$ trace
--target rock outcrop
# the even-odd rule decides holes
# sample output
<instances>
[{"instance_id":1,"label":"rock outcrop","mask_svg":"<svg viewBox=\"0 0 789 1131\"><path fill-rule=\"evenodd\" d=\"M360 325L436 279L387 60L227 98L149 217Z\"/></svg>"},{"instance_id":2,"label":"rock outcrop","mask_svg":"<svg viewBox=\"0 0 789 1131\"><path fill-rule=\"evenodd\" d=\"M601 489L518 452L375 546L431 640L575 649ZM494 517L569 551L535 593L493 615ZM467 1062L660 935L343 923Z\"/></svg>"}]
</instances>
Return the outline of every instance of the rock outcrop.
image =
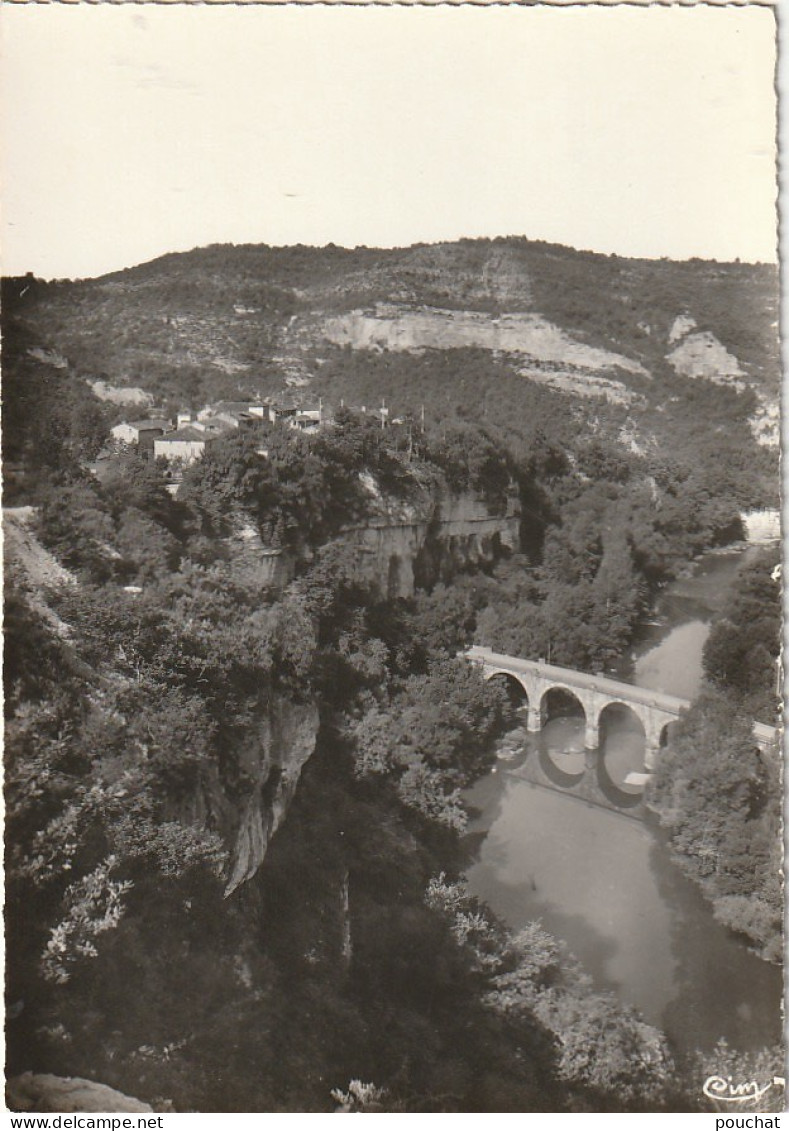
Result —
<instances>
[{"instance_id":1,"label":"rock outcrop","mask_svg":"<svg viewBox=\"0 0 789 1131\"><path fill-rule=\"evenodd\" d=\"M503 553L517 549L520 532L520 510L516 499L511 499L505 513L500 515L493 514L485 502L469 494L436 499L431 507L405 507L393 512L373 516L363 524L345 529L338 541L357 550L358 580L374 584L385 598L411 597L416 587L429 587L439 581L447 581L460 572L496 562Z\"/></svg>"},{"instance_id":2,"label":"rock outcrop","mask_svg":"<svg viewBox=\"0 0 789 1131\"><path fill-rule=\"evenodd\" d=\"M737 358L709 331L688 333L666 357L675 371L683 376L694 378L703 378L722 384L728 384L738 388L745 388L744 383L740 380L744 375Z\"/></svg>"},{"instance_id":3,"label":"rock outcrop","mask_svg":"<svg viewBox=\"0 0 789 1131\"><path fill-rule=\"evenodd\" d=\"M669 344L674 344L679 341L692 331L697 328L697 322L691 315L685 313L679 315L675 318L669 331L668 340Z\"/></svg>"},{"instance_id":4,"label":"rock outcrop","mask_svg":"<svg viewBox=\"0 0 789 1131\"><path fill-rule=\"evenodd\" d=\"M743 512L740 516L745 530L746 541L750 544L764 544L779 540L781 536L781 512L777 509L765 508Z\"/></svg>"},{"instance_id":5,"label":"rock outcrop","mask_svg":"<svg viewBox=\"0 0 789 1131\"><path fill-rule=\"evenodd\" d=\"M646 376L647 372L639 362L620 354L588 345L575 339L538 313L506 313L498 315L470 310L455 310L426 307L411 308L379 302L373 310L356 310L345 314L324 318L318 325L318 332L335 344L360 349L385 349L405 351L474 347L499 352L520 354L539 361L596 371L618 369Z\"/></svg>"},{"instance_id":6,"label":"rock outcrop","mask_svg":"<svg viewBox=\"0 0 789 1131\"><path fill-rule=\"evenodd\" d=\"M7 1081L6 1100L8 1108L15 1112L60 1113L150 1113L155 1110L149 1105L103 1084L78 1077L62 1077L50 1074L37 1074L26 1072Z\"/></svg>"},{"instance_id":7,"label":"rock outcrop","mask_svg":"<svg viewBox=\"0 0 789 1131\"><path fill-rule=\"evenodd\" d=\"M263 861L270 841L286 815L304 766L314 750L319 723L318 710L314 704L297 704L281 699L273 699L267 715L254 738L247 743L241 753L241 772L251 784L240 806L229 798L217 779L214 801L218 799L227 833L226 839L233 844L225 891L228 897L242 884L254 876Z\"/></svg>"}]
</instances>

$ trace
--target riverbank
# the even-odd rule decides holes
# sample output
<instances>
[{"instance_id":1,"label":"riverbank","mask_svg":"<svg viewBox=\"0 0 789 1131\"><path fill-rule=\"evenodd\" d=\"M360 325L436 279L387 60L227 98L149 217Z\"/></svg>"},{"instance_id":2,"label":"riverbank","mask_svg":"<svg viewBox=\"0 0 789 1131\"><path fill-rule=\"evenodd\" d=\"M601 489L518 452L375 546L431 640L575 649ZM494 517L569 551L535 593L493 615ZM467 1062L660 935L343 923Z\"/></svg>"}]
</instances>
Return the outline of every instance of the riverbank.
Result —
<instances>
[{"instance_id":1,"label":"riverbank","mask_svg":"<svg viewBox=\"0 0 789 1131\"><path fill-rule=\"evenodd\" d=\"M665 1032L676 1052L686 1054L713 1047L722 1036L735 1048L752 1051L781 1039L781 977L778 969L757 959L732 933L715 921L701 893L672 861L665 834L648 814L637 820L522 779L515 768L489 774L464 795L473 815L465 842L473 860L466 873L470 892L481 900L515 932L534 921L563 942L590 975L597 991L614 993L621 1003L635 1007L648 1022Z\"/></svg>"},{"instance_id":2,"label":"riverbank","mask_svg":"<svg viewBox=\"0 0 789 1131\"><path fill-rule=\"evenodd\" d=\"M724 927L695 876L684 875L667 833L640 797L630 811L595 803L589 791L599 790L599 770L610 757L604 750L588 758L579 739L579 718L551 719L539 736L528 735L531 749L499 760L494 771L465 794L473 813L467 843L470 853L469 887L514 929L535 918L571 948L598 985L640 1009L648 1020L665 1031L678 1051L712 1048L721 1036L734 1048L755 1050L781 1039L781 971L750 952L744 936ZM738 551L730 547L704 555L685 576L663 590L658 601L663 624L647 626L618 675L644 686L690 698L696 695L702 678L702 652L714 615L719 612L740 565L757 557L760 548L749 546ZM632 752L625 741L623 758L611 760L623 781ZM723 999L719 991L724 981L728 991Z\"/></svg>"}]
</instances>

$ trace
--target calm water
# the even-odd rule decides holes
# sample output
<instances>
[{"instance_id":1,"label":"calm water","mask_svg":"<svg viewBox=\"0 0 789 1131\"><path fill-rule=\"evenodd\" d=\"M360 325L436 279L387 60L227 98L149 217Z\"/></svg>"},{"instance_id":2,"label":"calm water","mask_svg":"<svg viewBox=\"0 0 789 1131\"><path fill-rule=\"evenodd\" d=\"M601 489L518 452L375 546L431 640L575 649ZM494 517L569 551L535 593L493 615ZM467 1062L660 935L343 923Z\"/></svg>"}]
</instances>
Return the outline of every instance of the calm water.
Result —
<instances>
[{"instance_id":1,"label":"calm water","mask_svg":"<svg viewBox=\"0 0 789 1131\"><path fill-rule=\"evenodd\" d=\"M708 904L672 863L659 830L652 823L590 805L582 799L524 780L535 759L554 783L578 781L585 764L582 719L565 715L549 720L539 736L529 736L500 760L495 771L466 793L468 804L480 814L470 825L469 836L481 841L474 864L468 871L469 887L514 929L537 917L579 958L601 988L611 989L669 1035L679 1049L710 1047L723 1035L738 1048L756 1048L780 1037L781 971L752 956L741 941L715 922ZM636 653L618 673L643 685L690 698L697 690L701 673L701 652L711 617L744 554L707 555L694 575L666 589L656 612L669 623L648 628ZM601 751L607 776L624 794L636 792L623 781L630 771L644 769L642 736L624 713L609 720Z\"/></svg>"},{"instance_id":2,"label":"calm water","mask_svg":"<svg viewBox=\"0 0 789 1131\"><path fill-rule=\"evenodd\" d=\"M725 603L727 591L739 566L754 559L760 553L757 546L744 551L709 554L702 558L691 576L680 580L665 589L657 602L656 617L664 624L642 627L639 643L630 662L620 665L618 670L624 678L645 687L690 699L699 691L702 675L702 651L709 632L710 621Z\"/></svg>"}]
</instances>

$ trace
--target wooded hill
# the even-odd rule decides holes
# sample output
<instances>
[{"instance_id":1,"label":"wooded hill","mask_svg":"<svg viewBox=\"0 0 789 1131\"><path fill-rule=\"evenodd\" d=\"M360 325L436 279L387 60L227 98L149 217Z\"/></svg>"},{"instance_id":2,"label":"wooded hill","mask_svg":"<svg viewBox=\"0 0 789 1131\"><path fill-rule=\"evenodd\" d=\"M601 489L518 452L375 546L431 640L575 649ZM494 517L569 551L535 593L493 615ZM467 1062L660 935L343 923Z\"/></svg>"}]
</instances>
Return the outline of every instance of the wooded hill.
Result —
<instances>
[{"instance_id":1,"label":"wooded hill","mask_svg":"<svg viewBox=\"0 0 789 1131\"><path fill-rule=\"evenodd\" d=\"M3 330L17 342L25 336L41 355L69 366L47 379L66 383L70 375L116 388L145 390L169 410L198 407L222 397L245 399L290 393L332 407L349 404L378 408L384 399L392 417L412 414L437 429L459 419L502 429L509 443L531 447L539 434L566 450L580 431L590 431L686 478L696 473L741 507L777 504L777 411L780 384L777 269L769 265L630 260L514 237L390 250L219 245L176 254L94 280L45 283L31 278L4 281ZM112 404L115 420L124 408Z\"/></svg>"},{"instance_id":2,"label":"wooded hill","mask_svg":"<svg viewBox=\"0 0 789 1131\"><path fill-rule=\"evenodd\" d=\"M368 308L379 302L499 315L516 312L536 312L583 343L623 354L652 372L664 370L669 334L677 316L688 314L739 360L748 383L775 391L779 377L777 333L778 280L776 267L761 265L635 260L580 251L518 237L390 250L219 245L176 254L94 280L43 284L21 279L9 288L6 298L25 292L9 313L37 328L80 369L104 372L118 384L139 383L161 393L163 380L181 394L197 384L189 375L200 371L203 388L194 388L195 395L220 395L228 388L253 392L286 376L276 356L286 346L293 353L309 352L309 346L325 345L315 328L296 344L286 333L291 320Z\"/></svg>"}]
</instances>

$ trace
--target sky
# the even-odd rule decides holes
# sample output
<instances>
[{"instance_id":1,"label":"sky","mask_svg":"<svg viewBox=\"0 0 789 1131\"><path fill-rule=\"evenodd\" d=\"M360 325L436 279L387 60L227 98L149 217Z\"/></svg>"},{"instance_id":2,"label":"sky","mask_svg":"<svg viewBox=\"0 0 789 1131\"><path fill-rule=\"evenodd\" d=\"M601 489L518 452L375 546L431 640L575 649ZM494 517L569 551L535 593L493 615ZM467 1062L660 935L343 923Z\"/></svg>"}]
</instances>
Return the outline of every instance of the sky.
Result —
<instances>
[{"instance_id":1,"label":"sky","mask_svg":"<svg viewBox=\"0 0 789 1131\"><path fill-rule=\"evenodd\" d=\"M88 277L145 261L165 252L218 243L397 246L475 236L520 235L619 255L776 261L774 17L765 7L318 7L5 4L1 13L3 63L0 91L2 266L4 274L34 273L44 278Z\"/></svg>"}]
</instances>

